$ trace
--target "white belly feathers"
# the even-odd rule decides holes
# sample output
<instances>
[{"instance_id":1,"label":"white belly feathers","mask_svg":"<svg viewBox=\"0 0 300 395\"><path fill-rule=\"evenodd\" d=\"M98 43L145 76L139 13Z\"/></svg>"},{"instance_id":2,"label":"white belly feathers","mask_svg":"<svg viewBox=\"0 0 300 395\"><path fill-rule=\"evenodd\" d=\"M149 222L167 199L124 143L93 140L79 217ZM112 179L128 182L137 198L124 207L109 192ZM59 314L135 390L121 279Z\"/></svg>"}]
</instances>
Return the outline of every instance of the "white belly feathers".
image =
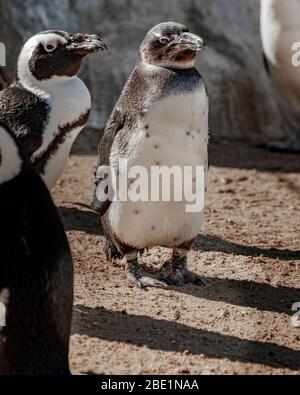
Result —
<instances>
[{"instance_id":1,"label":"white belly feathers","mask_svg":"<svg viewBox=\"0 0 300 395\"><path fill-rule=\"evenodd\" d=\"M190 93L184 93L165 97L151 105L145 115L140 117L137 129L130 134L127 153L128 167L143 166L150 172L151 166L194 166L207 166L208 128L208 99L203 85L197 91ZM196 238L200 230L204 212L192 213L186 213L186 201L177 202L173 200L169 202L160 201L156 202L113 202L109 211L109 219L113 231L121 241L135 248L142 248L160 245L174 247ZM119 158L124 158L124 154L115 142L111 152L111 165L117 169ZM203 191L206 185L202 185Z\"/></svg>"},{"instance_id":2,"label":"white belly feathers","mask_svg":"<svg viewBox=\"0 0 300 395\"><path fill-rule=\"evenodd\" d=\"M61 133L61 129L67 125L72 125L91 109L91 97L88 89L80 78L75 77L66 81L59 81L52 84L51 91L47 91L51 108L49 120L43 135L43 141L41 146L35 153L33 159L38 157L48 150L51 144L57 136ZM74 141L84 126L74 127L74 128L67 133L65 138L54 153L49 159L45 167L45 171L42 177L50 190L53 187L63 171L71 150Z\"/></svg>"}]
</instances>

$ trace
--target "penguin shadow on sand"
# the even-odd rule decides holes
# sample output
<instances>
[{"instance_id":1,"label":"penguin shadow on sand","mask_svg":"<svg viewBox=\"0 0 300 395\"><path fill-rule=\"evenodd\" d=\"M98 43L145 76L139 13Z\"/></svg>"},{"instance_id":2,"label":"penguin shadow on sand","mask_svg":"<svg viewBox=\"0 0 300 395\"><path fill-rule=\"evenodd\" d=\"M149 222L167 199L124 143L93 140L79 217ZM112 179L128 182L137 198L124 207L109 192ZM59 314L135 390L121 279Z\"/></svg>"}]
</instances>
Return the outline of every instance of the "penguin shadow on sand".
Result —
<instances>
[{"instance_id":1,"label":"penguin shadow on sand","mask_svg":"<svg viewBox=\"0 0 300 395\"><path fill-rule=\"evenodd\" d=\"M225 279L213 277L201 276L204 286L191 285L183 287L170 287L174 291L213 301L223 302L238 306L256 308L262 311L266 311L278 313L286 313L290 314L292 305L296 300L300 300L300 289L281 286L275 286L265 283L264 284L246 280ZM266 249L253 246L247 246L227 241L216 236L206 235L200 235L194 245L193 250L200 252L220 252L233 255L248 257L262 257L284 261L293 261L300 260L300 251L282 250L274 248ZM76 230L84 232L91 235L103 236L104 234L98 214L88 210L87 206L78 203L78 207L60 207L58 210L66 231ZM143 256L140 259L140 266L144 273L147 273L158 279L159 277L159 271L155 268L144 263Z\"/></svg>"},{"instance_id":2,"label":"penguin shadow on sand","mask_svg":"<svg viewBox=\"0 0 300 395\"><path fill-rule=\"evenodd\" d=\"M291 307L296 300L300 300L300 289L259 283L253 281L229 279L201 276L204 286L191 285L183 287L170 287L174 291L213 301L218 301L240 306L255 308L260 310L281 313L290 313ZM193 250L200 252L220 252L237 256L252 257L262 257L284 261L293 261L300 260L300 251L282 250L274 248L266 249L253 246L247 246L227 241L216 236L206 235L200 235L194 245ZM88 210L87 206L78 203L78 207L60 207L58 210L66 231L76 230L84 232L91 235L103 236L104 234L98 214ZM146 264L141 255L140 262L140 266L144 273L151 274L154 278L159 278L159 271L155 268Z\"/></svg>"},{"instance_id":3,"label":"penguin shadow on sand","mask_svg":"<svg viewBox=\"0 0 300 395\"><path fill-rule=\"evenodd\" d=\"M212 301L223 302L233 305L253 308L270 312L291 314L291 307L296 301L300 300L300 288L295 288L280 286L274 286L270 284L246 280L227 279L199 275L202 285L190 285L182 287L171 287L172 291L189 295L195 297ZM203 235L199 236L193 247L194 251L203 252L220 252L231 255L254 257L264 257L281 261L300 261L300 251L281 250L273 248L269 249L265 249L252 246L245 246L229 242L215 236ZM144 263L140 265L146 273L150 273L154 276L160 276L156 268L150 267ZM205 263L205 257L200 261Z\"/></svg>"},{"instance_id":4,"label":"penguin shadow on sand","mask_svg":"<svg viewBox=\"0 0 300 395\"><path fill-rule=\"evenodd\" d=\"M200 276L206 287L190 287L176 288L175 291L214 301L220 301L239 306L249 307L258 309L262 311L291 314L291 307L296 301L300 300L300 288L294 288L274 285L247 280L228 279ZM215 236L205 235L199 235L193 247L193 251L206 252L220 252L231 255L250 257L262 257L282 261L300 261L300 251L280 250L275 248L265 249L254 246L245 246L227 241Z\"/></svg>"},{"instance_id":5,"label":"penguin shadow on sand","mask_svg":"<svg viewBox=\"0 0 300 395\"><path fill-rule=\"evenodd\" d=\"M104 235L100 219L98 214L92 211L90 211L88 206L83 204L79 203L77 207L59 207L58 211L63 224L66 231L78 231L83 232L87 234L99 236L103 236Z\"/></svg>"},{"instance_id":6,"label":"penguin shadow on sand","mask_svg":"<svg viewBox=\"0 0 300 395\"><path fill-rule=\"evenodd\" d=\"M300 370L300 355L298 351L272 343L245 340L232 336L190 327L180 323L154 319L150 317L137 315L129 315L125 312L114 312L101 308L91 308L80 305L75 305L73 313L74 320L73 329L73 334L85 335L90 337L108 341L114 341L141 346L146 346L154 350L160 350L168 352L187 352L193 355L205 355L205 357L221 359L226 358L235 362L262 364L275 368L287 368L294 370Z\"/></svg>"}]
</instances>

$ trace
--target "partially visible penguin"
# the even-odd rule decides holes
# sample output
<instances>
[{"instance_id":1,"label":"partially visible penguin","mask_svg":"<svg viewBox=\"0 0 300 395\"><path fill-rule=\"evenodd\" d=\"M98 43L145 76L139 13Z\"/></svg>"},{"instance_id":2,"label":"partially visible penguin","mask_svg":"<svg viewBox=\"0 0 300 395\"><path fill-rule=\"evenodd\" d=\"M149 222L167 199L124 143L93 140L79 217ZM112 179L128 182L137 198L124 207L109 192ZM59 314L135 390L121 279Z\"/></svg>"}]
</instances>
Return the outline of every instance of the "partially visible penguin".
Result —
<instances>
[{"instance_id":1,"label":"partially visible penguin","mask_svg":"<svg viewBox=\"0 0 300 395\"><path fill-rule=\"evenodd\" d=\"M71 35L67 32L57 31L45 31L34 36L26 42L19 56L17 66L17 80L11 85L0 93L0 117L11 129L14 134L23 145L32 165L42 177L49 189L53 187L63 171L74 141L87 122L91 108L91 97L88 89L81 79L77 77L82 61L89 54L103 50L107 47L97 35L77 34Z\"/></svg>"},{"instance_id":2,"label":"partially visible penguin","mask_svg":"<svg viewBox=\"0 0 300 395\"><path fill-rule=\"evenodd\" d=\"M200 74L194 67L197 53L203 51L205 47L204 40L193 34L183 25L171 21L157 25L149 31L141 45L137 64L124 89L109 120L99 147L99 162L96 177L96 188L91 207L100 213L107 240L106 250L109 259L126 257L127 263L128 280L139 287L166 285L165 281L170 284L181 285L199 280L187 270L187 255L200 231L203 219L203 210L195 213L186 213L186 201L149 201L145 202L119 201L111 197L105 200L107 185L107 175L103 177L103 170L107 166L111 167L117 176L119 170L119 159L125 159L129 169L135 166L143 166L151 175L151 167L176 166L203 166L207 177L208 147L208 119L209 107L207 91ZM164 282L141 275L138 263L138 252L156 246L165 246L173 249L172 261L165 264L161 272L161 278ZM199 193L205 192L206 176ZM135 187L133 182L129 188Z\"/></svg>"},{"instance_id":3,"label":"partially visible penguin","mask_svg":"<svg viewBox=\"0 0 300 395\"><path fill-rule=\"evenodd\" d=\"M0 122L0 285L0 295L5 296L2 307L5 303L6 313L2 320L5 324L0 331L0 375L70 375L68 359L73 297L73 264L68 242L62 225L48 191L40 177L28 164L26 158L16 143L14 135Z\"/></svg>"},{"instance_id":4,"label":"partially visible penguin","mask_svg":"<svg viewBox=\"0 0 300 395\"><path fill-rule=\"evenodd\" d=\"M289 132L291 132L291 137L282 141L273 141L268 144L269 147L276 150L300 152L300 67L295 67L292 61L294 44L300 41L300 0L261 0L261 33L265 62L267 68L277 93L277 97L280 107L284 125Z\"/></svg>"}]
</instances>

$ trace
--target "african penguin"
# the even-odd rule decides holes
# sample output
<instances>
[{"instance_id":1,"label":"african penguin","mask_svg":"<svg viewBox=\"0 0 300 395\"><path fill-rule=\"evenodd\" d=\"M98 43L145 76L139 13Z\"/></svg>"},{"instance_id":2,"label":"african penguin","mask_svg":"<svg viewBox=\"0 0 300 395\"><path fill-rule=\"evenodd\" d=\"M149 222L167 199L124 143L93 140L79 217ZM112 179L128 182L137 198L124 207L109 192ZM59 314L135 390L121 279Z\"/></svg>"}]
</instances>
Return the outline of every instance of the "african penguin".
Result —
<instances>
[{"instance_id":1,"label":"african penguin","mask_svg":"<svg viewBox=\"0 0 300 395\"><path fill-rule=\"evenodd\" d=\"M73 35L60 31L45 31L34 36L26 42L19 56L17 66L17 80L9 87L0 93L0 117L11 129L14 134L23 145L32 165L42 177L49 189L53 187L63 171L73 143L75 139L87 122L91 108L91 97L89 91L81 79L77 77L82 61L89 54L103 50L107 47L98 36L78 33Z\"/></svg>"},{"instance_id":2,"label":"african penguin","mask_svg":"<svg viewBox=\"0 0 300 395\"><path fill-rule=\"evenodd\" d=\"M261 0L261 34L265 64L269 73L277 93L277 98L281 111L284 124L291 133L292 130L292 135L288 140L268 142L268 147L274 150L285 151L300 151L300 67L295 67L292 61L293 53L292 49L294 44L300 41L300 0L289 0L288 2L284 0Z\"/></svg>"},{"instance_id":3,"label":"african penguin","mask_svg":"<svg viewBox=\"0 0 300 395\"><path fill-rule=\"evenodd\" d=\"M0 287L0 293L5 309L4 325L0 330L0 375L70 375L68 356L73 297L73 264L68 242L62 225L47 188L39 176L30 166L22 147L18 145L13 134L0 122Z\"/></svg>"},{"instance_id":4,"label":"african penguin","mask_svg":"<svg viewBox=\"0 0 300 395\"><path fill-rule=\"evenodd\" d=\"M205 41L193 34L183 25L172 22L166 22L158 25L148 32L141 45L137 63L109 120L99 147L99 160L96 178L96 188L91 206L96 211L100 213L107 240L106 252L110 259L126 257L127 261L128 280L139 287L148 286L165 286L164 282L140 275L137 258L138 252L156 246L165 246L173 249L172 261L165 264L161 272L161 278L172 284L181 285L198 280L187 269L187 254L200 230L203 218L203 211L195 213L186 213L186 201L145 201L119 201L115 199L103 199L107 177L103 177L102 169L109 165L117 175L119 171L119 159L126 159L129 169L135 166L142 166L150 173L152 166L172 168L174 166L203 166L207 178L208 146L208 117L209 107L207 91L200 74L194 67L197 53L205 49ZM200 185L204 193L206 180Z\"/></svg>"}]
</instances>

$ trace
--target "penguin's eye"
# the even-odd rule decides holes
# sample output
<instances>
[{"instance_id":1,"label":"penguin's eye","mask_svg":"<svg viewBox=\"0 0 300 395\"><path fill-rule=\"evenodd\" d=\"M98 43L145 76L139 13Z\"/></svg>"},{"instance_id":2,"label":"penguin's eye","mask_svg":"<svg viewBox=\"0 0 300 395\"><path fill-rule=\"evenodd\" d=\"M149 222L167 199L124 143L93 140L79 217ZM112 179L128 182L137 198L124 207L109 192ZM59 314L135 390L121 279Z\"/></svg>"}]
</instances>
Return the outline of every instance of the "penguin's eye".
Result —
<instances>
[{"instance_id":1,"label":"penguin's eye","mask_svg":"<svg viewBox=\"0 0 300 395\"><path fill-rule=\"evenodd\" d=\"M161 37L159 40L160 43L164 45L165 45L170 42L170 39L167 37Z\"/></svg>"},{"instance_id":2,"label":"penguin's eye","mask_svg":"<svg viewBox=\"0 0 300 395\"><path fill-rule=\"evenodd\" d=\"M52 44L46 44L45 47L44 47L47 52L53 52L56 48L56 46Z\"/></svg>"}]
</instances>

